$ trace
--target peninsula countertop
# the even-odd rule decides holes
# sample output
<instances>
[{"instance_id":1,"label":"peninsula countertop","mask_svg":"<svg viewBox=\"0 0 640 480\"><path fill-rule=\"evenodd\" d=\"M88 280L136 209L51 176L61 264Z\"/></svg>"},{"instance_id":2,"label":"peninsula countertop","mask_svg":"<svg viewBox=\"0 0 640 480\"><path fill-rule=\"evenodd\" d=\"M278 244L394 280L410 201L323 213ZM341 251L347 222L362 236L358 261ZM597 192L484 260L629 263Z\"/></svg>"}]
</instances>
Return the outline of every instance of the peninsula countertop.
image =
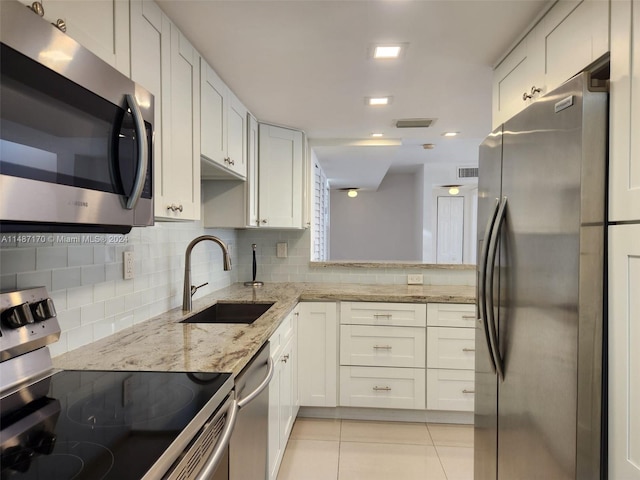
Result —
<instances>
[{"instance_id":1,"label":"peninsula countertop","mask_svg":"<svg viewBox=\"0 0 640 480\"><path fill-rule=\"evenodd\" d=\"M282 321L295 307L299 301L359 301L425 303L475 303L475 287L467 286L397 285L378 285L315 283L274 283L255 288L238 283L193 300L193 312L183 312L179 307L123 330L112 335L54 358L54 367L66 369L160 371L209 372L228 372L237 375L270 337ZM221 324L179 323L183 320L217 302L231 302L274 302L273 306L252 324Z\"/></svg>"}]
</instances>

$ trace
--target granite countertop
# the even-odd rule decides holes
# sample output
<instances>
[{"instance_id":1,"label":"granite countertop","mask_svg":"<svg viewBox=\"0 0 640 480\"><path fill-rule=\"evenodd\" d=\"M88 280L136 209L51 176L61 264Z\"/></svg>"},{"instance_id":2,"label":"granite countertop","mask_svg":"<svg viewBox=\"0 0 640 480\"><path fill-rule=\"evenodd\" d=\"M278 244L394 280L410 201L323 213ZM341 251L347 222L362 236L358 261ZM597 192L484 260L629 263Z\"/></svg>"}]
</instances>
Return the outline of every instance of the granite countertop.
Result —
<instances>
[{"instance_id":1,"label":"granite countertop","mask_svg":"<svg viewBox=\"0 0 640 480\"><path fill-rule=\"evenodd\" d=\"M254 288L237 283L193 301L193 311L186 314L179 307L110 336L54 358L54 367L66 369L118 370L217 372L229 372L237 375L270 337L284 318L293 310L299 301L360 301L424 303L428 302L475 303L475 287L463 286L329 284L325 283L287 283L267 284L262 287ZM274 302L273 306L251 325L179 323L186 318L219 301L224 302Z\"/></svg>"}]
</instances>

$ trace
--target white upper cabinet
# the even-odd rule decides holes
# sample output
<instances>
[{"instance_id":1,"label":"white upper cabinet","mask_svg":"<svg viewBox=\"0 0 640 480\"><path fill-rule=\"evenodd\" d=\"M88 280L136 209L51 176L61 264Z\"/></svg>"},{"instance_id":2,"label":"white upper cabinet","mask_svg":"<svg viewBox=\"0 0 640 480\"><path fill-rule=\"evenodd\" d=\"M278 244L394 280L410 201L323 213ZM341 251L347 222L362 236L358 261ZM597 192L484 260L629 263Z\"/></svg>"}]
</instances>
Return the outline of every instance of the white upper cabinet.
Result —
<instances>
[{"instance_id":1,"label":"white upper cabinet","mask_svg":"<svg viewBox=\"0 0 640 480\"><path fill-rule=\"evenodd\" d=\"M259 123L259 226L283 228L303 228L304 178L305 169L303 165L305 157L303 147L303 132L267 124Z\"/></svg>"},{"instance_id":2,"label":"white upper cabinet","mask_svg":"<svg viewBox=\"0 0 640 480\"><path fill-rule=\"evenodd\" d=\"M581 71L609 51L609 2L601 0L563 0L556 3L536 25L494 70L493 91L492 123L494 128L507 120L544 94L552 90Z\"/></svg>"},{"instance_id":3,"label":"white upper cabinet","mask_svg":"<svg viewBox=\"0 0 640 480\"><path fill-rule=\"evenodd\" d=\"M201 79L201 154L203 158L202 179L229 178L245 178L247 173L247 110L216 73L202 58L200 71Z\"/></svg>"},{"instance_id":4,"label":"white upper cabinet","mask_svg":"<svg viewBox=\"0 0 640 480\"><path fill-rule=\"evenodd\" d=\"M617 0L611 3L611 61L610 84L610 152L609 197L609 221L640 221L640 138L638 134L640 126L640 1Z\"/></svg>"},{"instance_id":5,"label":"white upper cabinet","mask_svg":"<svg viewBox=\"0 0 640 480\"><path fill-rule=\"evenodd\" d=\"M255 227L259 225L258 216L258 164L259 142L259 136L258 123L255 117L248 113L247 118L247 173L246 194L245 198L246 202L246 225Z\"/></svg>"},{"instance_id":6,"label":"white upper cabinet","mask_svg":"<svg viewBox=\"0 0 640 480\"><path fill-rule=\"evenodd\" d=\"M156 219L193 220L200 218L199 87L199 55L177 28L168 19L153 1L131 0L131 77L151 92L155 98L154 153L154 198Z\"/></svg>"},{"instance_id":7,"label":"white upper cabinet","mask_svg":"<svg viewBox=\"0 0 640 480\"><path fill-rule=\"evenodd\" d=\"M96 55L129 77L129 3L121 0L94 0L90 1L64 0L40 0L44 9L44 18L54 24L64 23L67 35L77 41ZM27 5L31 5L33 0L20 0Z\"/></svg>"}]
</instances>

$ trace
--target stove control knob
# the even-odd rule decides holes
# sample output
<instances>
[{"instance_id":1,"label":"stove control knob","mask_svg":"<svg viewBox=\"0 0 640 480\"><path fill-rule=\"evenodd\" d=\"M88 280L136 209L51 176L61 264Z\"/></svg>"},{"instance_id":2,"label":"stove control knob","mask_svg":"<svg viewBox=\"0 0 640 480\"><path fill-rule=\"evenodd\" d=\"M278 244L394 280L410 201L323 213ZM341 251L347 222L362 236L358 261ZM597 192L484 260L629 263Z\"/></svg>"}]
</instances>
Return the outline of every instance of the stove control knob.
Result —
<instances>
[{"instance_id":1,"label":"stove control knob","mask_svg":"<svg viewBox=\"0 0 640 480\"><path fill-rule=\"evenodd\" d=\"M12 307L2 312L2 321L11 328L18 328L28 324L35 323L30 309L28 303L23 303L23 304Z\"/></svg>"},{"instance_id":2,"label":"stove control knob","mask_svg":"<svg viewBox=\"0 0 640 480\"><path fill-rule=\"evenodd\" d=\"M29 470L31 464L31 460L34 454L33 450L27 447L15 446L7 449L2 455L2 469L8 468L18 472L25 473Z\"/></svg>"},{"instance_id":3,"label":"stove control knob","mask_svg":"<svg viewBox=\"0 0 640 480\"><path fill-rule=\"evenodd\" d=\"M40 454L47 455L51 454L53 452L57 438L55 434L50 432L44 431L36 435L34 439L30 443L30 444L34 451Z\"/></svg>"},{"instance_id":4,"label":"stove control knob","mask_svg":"<svg viewBox=\"0 0 640 480\"><path fill-rule=\"evenodd\" d=\"M56 316L56 311L53 302L50 298L45 299L30 305L33 316L35 321L42 321Z\"/></svg>"}]
</instances>

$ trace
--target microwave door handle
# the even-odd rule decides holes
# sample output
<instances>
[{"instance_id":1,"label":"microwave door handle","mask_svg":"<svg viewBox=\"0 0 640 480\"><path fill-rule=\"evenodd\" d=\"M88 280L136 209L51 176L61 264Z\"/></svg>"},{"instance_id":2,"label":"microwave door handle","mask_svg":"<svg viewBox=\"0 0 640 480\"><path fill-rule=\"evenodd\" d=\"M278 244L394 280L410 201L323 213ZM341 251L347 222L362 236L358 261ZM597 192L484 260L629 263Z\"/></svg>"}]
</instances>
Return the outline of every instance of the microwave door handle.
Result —
<instances>
[{"instance_id":1,"label":"microwave door handle","mask_svg":"<svg viewBox=\"0 0 640 480\"><path fill-rule=\"evenodd\" d=\"M487 265L491 235L500 204L499 198L496 198L495 204L486 224L484 240L481 252L480 261L480 277L478 280L478 311L483 327L485 338L491 361L492 372L497 373L496 367L495 356L490 339L489 328L487 320L487 297L485 288L488 263Z\"/></svg>"},{"instance_id":2,"label":"microwave door handle","mask_svg":"<svg viewBox=\"0 0 640 480\"><path fill-rule=\"evenodd\" d=\"M503 197L503 200L497 215L492 231L487 262L487 271L485 287L485 292L487 304L487 319L489 336L491 345L495 360L495 364L498 375L504 381L504 369L503 360L500 353L494 314L494 304L493 300L494 294L494 282L495 260L498 248L498 243L500 236L502 227L505 217L505 213L507 205L507 197Z\"/></svg>"},{"instance_id":3,"label":"microwave door handle","mask_svg":"<svg viewBox=\"0 0 640 480\"><path fill-rule=\"evenodd\" d=\"M145 181L148 167L148 145L147 141L146 130L141 112L134 96L130 94L126 94L126 100L127 104L133 116L138 149L138 162L134 184L131 193L126 202L126 209L133 209L141 196Z\"/></svg>"}]
</instances>

